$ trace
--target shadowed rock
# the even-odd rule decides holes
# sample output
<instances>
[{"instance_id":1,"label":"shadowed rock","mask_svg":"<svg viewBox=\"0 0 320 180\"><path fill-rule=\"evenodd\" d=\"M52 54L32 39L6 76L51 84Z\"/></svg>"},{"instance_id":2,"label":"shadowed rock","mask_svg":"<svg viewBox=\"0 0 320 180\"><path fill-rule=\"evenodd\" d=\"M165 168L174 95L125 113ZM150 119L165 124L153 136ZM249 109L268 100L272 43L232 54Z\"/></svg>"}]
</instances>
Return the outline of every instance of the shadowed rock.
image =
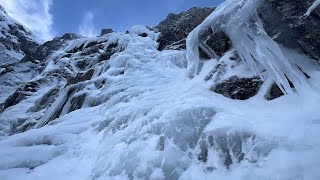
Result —
<instances>
[{"instance_id":1,"label":"shadowed rock","mask_svg":"<svg viewBox=\"0 0 320 180\"><path fill-rule=\"evenodd\" d=\"M69 78L67 83L66 86L68 86L73 84L77 84L77 83L86 81L91 79L94 73L94 69L91 69L89 70L84 73L78 73L76 77L71 77L70 80Z\"/></svg>"},{"instance_id":2,"label":"shadowed rock","mask_svg":"<svg viewBox=\"0 0 320 180\"><path fill-rule=\"evenodd\" d=\"M23 61L33 60L37 60L41 62L44 60L55 51L63 47L68 41L76 39L82 37L78 35L73 33L67 33L63 35L63 36L52 39L54 40L48 41L37 48L34 54L29 55L24 58Z\"/></svg>"},{"instance_id":3,"label":"shadowed rock","mask_svg":"<svg viewBox=\"0 0 320 180\"><path fill-rule=\"evenodd\" d=\"M199 36L200 41L204 43L212 49L216 54L216 55L221 57L225 52L229 51L232 47L232 43L228 36L225 33L221 31L213 32L211 28L209 29L207 29L207 30L200 33ZM201 59L206 57L200 54Z\"/></svg>"},{"instance_id":4,"label":"shadowed rock","mask_svg":"<svg viewBox=\"0 0 320 180\"><path fill-rule=\"evenodd\" d=\"M100 33L100 37L101 36L115 32L112 30L114 29L108 28L106 29L102 29Z\"/></svg>"},{"instance_id":5,"label":"shadowed rock","mask_svg":"<svg viewBox=\"0 0 320 180\"><path fill-rule=\"evenodd\" d=\"M266 0L266 5L259 10L259 14L264 24L264 27L269 36L273 37L276 42L286 47L297 50L304 53L320 62L320 49L318 48L320 45L320 33L319 29L320 19L320 7L315 8L312 12L309 17L304 17L304 15L315 0L280 0L276 1L272 0Z\"/></svg>"},{"instance_id":6,"label":"shadowed rock","mask_svg":"<svg viewBox=\"0 0 320 180\"><path fill-rule=\"evenodd\" d=\"M232 77L222 82L217 84L213 87L212 86L212 91L213 91L224 96L232 99L245 100L250 98L257 94L263 82L260 78L256 77L250 78L242 78L235 76Z\"/></svg>"},{"instance_id":7,"label":"shadowed rock","mask_svg":"<svg viewBox=\"0 0 320 180\"><path fill-rule=\"evenodd\" d=\"M265 96L265 99L270 100L271 100L275 99L284 95L280 88L277 86L278 85L274 83L270 88Z\"/></svg>"},{"instance_id":8,"label":"shadowed rock","mask_svg":"<svg viewBox=\"0 0 320 180\"><path fill-rule=\"evenodd\" d=\"M29 112L37 112L49 107L55 100L55 99L58 95L60 88L58 87L56 87L50 90L46 93L38 100L36 101L35 105L31 107L28 111Z\"/></svg>"},{"instance_id":9,"label":"shadowed rock","mask_svg":"<svg viewBox=\"0 0 320 180\"><path fill-rule=\"evenodd\" d=\"M161 36L158 40L159 44L159 50L163 50L172 49L178 50L185 49L186 47L185 42L186 44L186 38L191 31L200 24L202 23L205 18L213 12L214 8L197 8L195 7L183 12L179 14L174 14L170 13L165 20L159 23L160 24L155 27L161 32Z\"/></svg>"}]
</instances>

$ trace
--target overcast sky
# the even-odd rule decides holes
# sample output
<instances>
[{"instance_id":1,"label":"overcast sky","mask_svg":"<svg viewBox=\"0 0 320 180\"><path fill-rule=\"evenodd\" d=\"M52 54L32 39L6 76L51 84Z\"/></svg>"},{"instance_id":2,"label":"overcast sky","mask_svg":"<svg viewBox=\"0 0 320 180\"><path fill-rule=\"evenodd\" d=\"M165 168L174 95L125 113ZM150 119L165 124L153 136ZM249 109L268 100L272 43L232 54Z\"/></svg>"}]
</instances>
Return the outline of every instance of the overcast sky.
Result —
<instances>
[{"instance_id":1,"label":"overcast sky","mask_svg":"<svg viewBox=\"0 0 320 180\"><path fill-rule=\"evenodd\" d=\"M73 32L87 36L94 36L98 34L102 28L112 28L118 31L124 31L130 29L130 27L137 24L153 26L165 18L169 12L177 13L192 7L216 6L224 0L0 0L0 4L5 8L8 13L26 26L39 36L45 40L48 40L68 32Z\"/></svg>"}]
</instances>

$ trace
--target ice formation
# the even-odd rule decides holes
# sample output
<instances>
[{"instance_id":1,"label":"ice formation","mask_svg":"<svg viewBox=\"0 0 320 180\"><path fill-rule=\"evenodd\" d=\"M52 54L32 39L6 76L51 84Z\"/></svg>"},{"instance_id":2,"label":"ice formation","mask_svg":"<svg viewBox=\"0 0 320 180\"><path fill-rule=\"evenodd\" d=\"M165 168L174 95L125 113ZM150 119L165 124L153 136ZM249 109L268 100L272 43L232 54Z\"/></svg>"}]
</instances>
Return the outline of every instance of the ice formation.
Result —
<instances>
[{"instance_id":1,"label":"ice formation","mask_svg":"<svg viewBox=\"0 0 320 180\"><path fill-rule=\"evenodd\" d=\"M290 179L305 180L320 179L320 139L320 113L318 109L320 102L308 88L307 81L295 67L295 63L308 71L313 89L320 90L320 72L307 63L300 65L307 57L279 46L265 33L255 11L261 1L237 0L227 0L188 37L187 51L158 51L154 35L145 37L138 36L145 29L140 26L133 28L130 33L111 33L102 37L75 39L46 59L46 69L33 80L38 80L61 69L74 79L81 70L74 65L76 59L88 58L90 70L94 70L91 77L77 83L66 82L63 78L45 82L40 91L31 94L18 105L7 108L0 116L1 120L12 121L29 117L31 113L25 108L38 102L41 96L48 94L56 85L60 88L52 105L34 114L31 118L36 125L34 129L10 136L7 134L0 136L0 180L22 179L27 180L59 179L63 180L146 179L158 180L165 179L195 180L202 179L217 179L221 180L240 179L246 180L267 179L286 180ZM198 49L199 43L198 35L204 28L222 29L229 35L236 50L247 63L241 66L249 67L264 78L270 78L282 86L287 95L272 101L265 101L262 93L245 101L232 100L210 91L211 82L203 81L217 63L216 61L200 62ZM75 49L79 49L99 43L104 50L115 44L118 51L111 56L109 60L98 62L95 56L84 56L77 52L68 57L63 56ZM80 109L72 109L72 98L83 97L83 104ZM286 76L304 96L291 92ZM219 60L226 62L232 53L228 52ZM249 20L254 20L252 24L244 24ZM294 61L288 61L288 56L293 57ZM261 73L261 69L267 69L266 73ZM186 78L186 73L194 78ZM1 122L0 127L7 125Z\"/></svg>"},{"instance_id":2,"label":"ice formation","mask_svg":"<svg viewBox=\"0 0 320 180\"><path fill-rule=\"evenodd\" d=\"M320 0L315 0L314 2L307 11L304 16L309 16L313 10L319 6L320 4Z\"/></svg>"},{"instance_id":3,"label":"ice formation","mask_svg":"<svg viewBox=\"0 0 320 180\"><path fill-rule=\"evenodd\" d=\"M221 5L200 25L191 33L189 34L187 42L187 57L189 64L189 76L193 77L198 73L200 61L199 56L198 47L200 43L198 37L200 32L206 29L211 28L213 32L221 30L227 34L231 40L235 49L243 61L245 61L252 70L263 79L270 77L275 81L284 93L288 94L293 93L293 91L288 82L289 79L294 85L295 88L298 92L309 86L302 72L298 70L297 65L286 57L277 43L272 38L268 36L263 27L263 25L256 11L263 3L263 0L228 0ZM267 75L262 75L261 66L267 71Z\"/></svg>"}]
</instances>

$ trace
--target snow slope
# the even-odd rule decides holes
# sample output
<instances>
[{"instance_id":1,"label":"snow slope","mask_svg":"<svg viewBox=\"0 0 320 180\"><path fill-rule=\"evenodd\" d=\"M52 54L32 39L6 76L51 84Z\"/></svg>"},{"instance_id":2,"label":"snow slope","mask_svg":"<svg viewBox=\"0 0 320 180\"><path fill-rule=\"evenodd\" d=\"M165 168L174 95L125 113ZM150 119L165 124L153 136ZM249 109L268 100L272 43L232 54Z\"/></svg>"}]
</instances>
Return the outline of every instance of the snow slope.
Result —
<instances>
[{"instance_id":1,"label":"snow slope","mask_svg":"<svg viewBox=\"0 0 320 180\"><path fill-rule=\"evenodd\" d=\"M0 85L1 83L0 92L0 103L2 103L9 95L15 91L17 87L33 78L35 73L32 69L34 64L29 62L21 63L22 58L34 52L38 45L37 39L35 35L30 31L23 26L17 21L9 16L0 4L0 70Z\"/></svg>"},{"instance_id":2,"label":"snow slope","mask_svg":"<svg viewBox=\"0 0 320 180\"><path fill-rule=\"evenodd\" d=\"M320 0L315 0L314 3L313 3L305 14L304 16L309 16L313 10L319 6L320 4Z\"/></svg>"},{"instance_id":3,"label":"snow slope","mask_svg":"<svg viewBox=\"0 0 320 180\"><path fill-rule=\"evenodd\" d=\"M32 117L36 127L23 133L0 137L0 177L4 180L23 179L27 180L58 179L64 180L111 179L227 179L237 179L250 180L263 179L282 180L295 179L316 180L320 178L320 139L320 114L318 110L320 99L317 93L320 89L320 72L307 57L279 46L273 42L262 32L262 37L253 36L256 48L248 47L251 52L258 56L266 55L264 49L270 47L275 56L280 50L281 57L291 56L295 61L302 60L309 75L309 80L303 77L299 93L293 92L272 101L265 101L264 96L266 90L263 85L257 95L244 101L230 99L209 90L213 82L204 80L219 60L214 59L202 63L201 68L193 67L199 60L197 54L197 40L193 33L188 37L188 51L159 51L155 36L145 37L139 36L142 27L135 26L130 34L112 33L102 37L92 38L82 38L70 41L68 45L59 50L48 58L46 69L35 78L49 77L50 73L63 69L68 76L76 77L82 70L75 65L76 61L85 60L89 61L86 71L93 69L94 73L91 78L73 83L61 77L59 82L45 83L36 94L31 95L20 103L5 110L0 116L1 121L16 117ZM52 105L34 114L28 112L27 107L34 103L55 85L61 85L59 92ZM199 28L212 24L215 16L238 8L248 12L253 5L245 0L238 1L228 0L211 15ZM117 44L117 52L111 56L109 60L97 61L99 50L94 54L84 55L76 51L67 58L66 53L89 46L95 44L105 50L113 44ZM289 73L286 71L273 71L269 66L284 67L276 56L262 75L267 79L276 77L277 73ZM71 99L75 97L81 97L84 93L85 97L81 108L70 112L73 106ZM243 68L249 71L252 67L249 63L241 63L232 73L243 73ZM227 63L234 49L219 59ZM241 48L235 45L235 50L240 54L245 52ZM60 108L62 108L57 119L51 119ZM254 28L241 33L255 34ZM190 71L195 74L190 79Z\"/></svg>"}]
</instances>

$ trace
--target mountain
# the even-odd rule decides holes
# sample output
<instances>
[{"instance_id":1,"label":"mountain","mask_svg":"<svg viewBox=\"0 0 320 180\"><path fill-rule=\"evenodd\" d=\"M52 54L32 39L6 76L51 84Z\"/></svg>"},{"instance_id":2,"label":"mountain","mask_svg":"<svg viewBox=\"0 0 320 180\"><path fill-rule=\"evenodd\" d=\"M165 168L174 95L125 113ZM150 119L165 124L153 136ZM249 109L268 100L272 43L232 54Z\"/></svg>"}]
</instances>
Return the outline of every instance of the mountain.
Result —
<instances>
[{"instance_id":1,"label":"mountain","mask_svg":"<svg viewBox=\"0 0 320 180\"><path fill-rule=\"evenodd\" d=\"M21 85L32 79L36 73L35 69L37 65L33 61L21 62L23 57L33 54L39 45L34 34L28 30L17 21L10 17L6 12L2 6L0 6L0 77L0 102L2 102Z\"/></svg>"},{"instance_id":2,"label":"mountain","mask_svg":"<svg viewBox=\"0 0 320 180\"><path fill-rule=\"evenodd\" d=\"M100 36L89 38L69 33L40 45L36 41L36 36L10 17L1 9L1 38L0 105L0 179L8 180L19 179L86 179L242 179L320 179L319 168L320 139L316 138L320 135L320 113L317 109L320 104L320 59L319 42L320 10L316 1L280 0L227 0L218 7L192 8L178 14L171 14L155 27L134 26L129 32L114 32L110 29L104 29Z\"/></svg>"}]
</instances>

